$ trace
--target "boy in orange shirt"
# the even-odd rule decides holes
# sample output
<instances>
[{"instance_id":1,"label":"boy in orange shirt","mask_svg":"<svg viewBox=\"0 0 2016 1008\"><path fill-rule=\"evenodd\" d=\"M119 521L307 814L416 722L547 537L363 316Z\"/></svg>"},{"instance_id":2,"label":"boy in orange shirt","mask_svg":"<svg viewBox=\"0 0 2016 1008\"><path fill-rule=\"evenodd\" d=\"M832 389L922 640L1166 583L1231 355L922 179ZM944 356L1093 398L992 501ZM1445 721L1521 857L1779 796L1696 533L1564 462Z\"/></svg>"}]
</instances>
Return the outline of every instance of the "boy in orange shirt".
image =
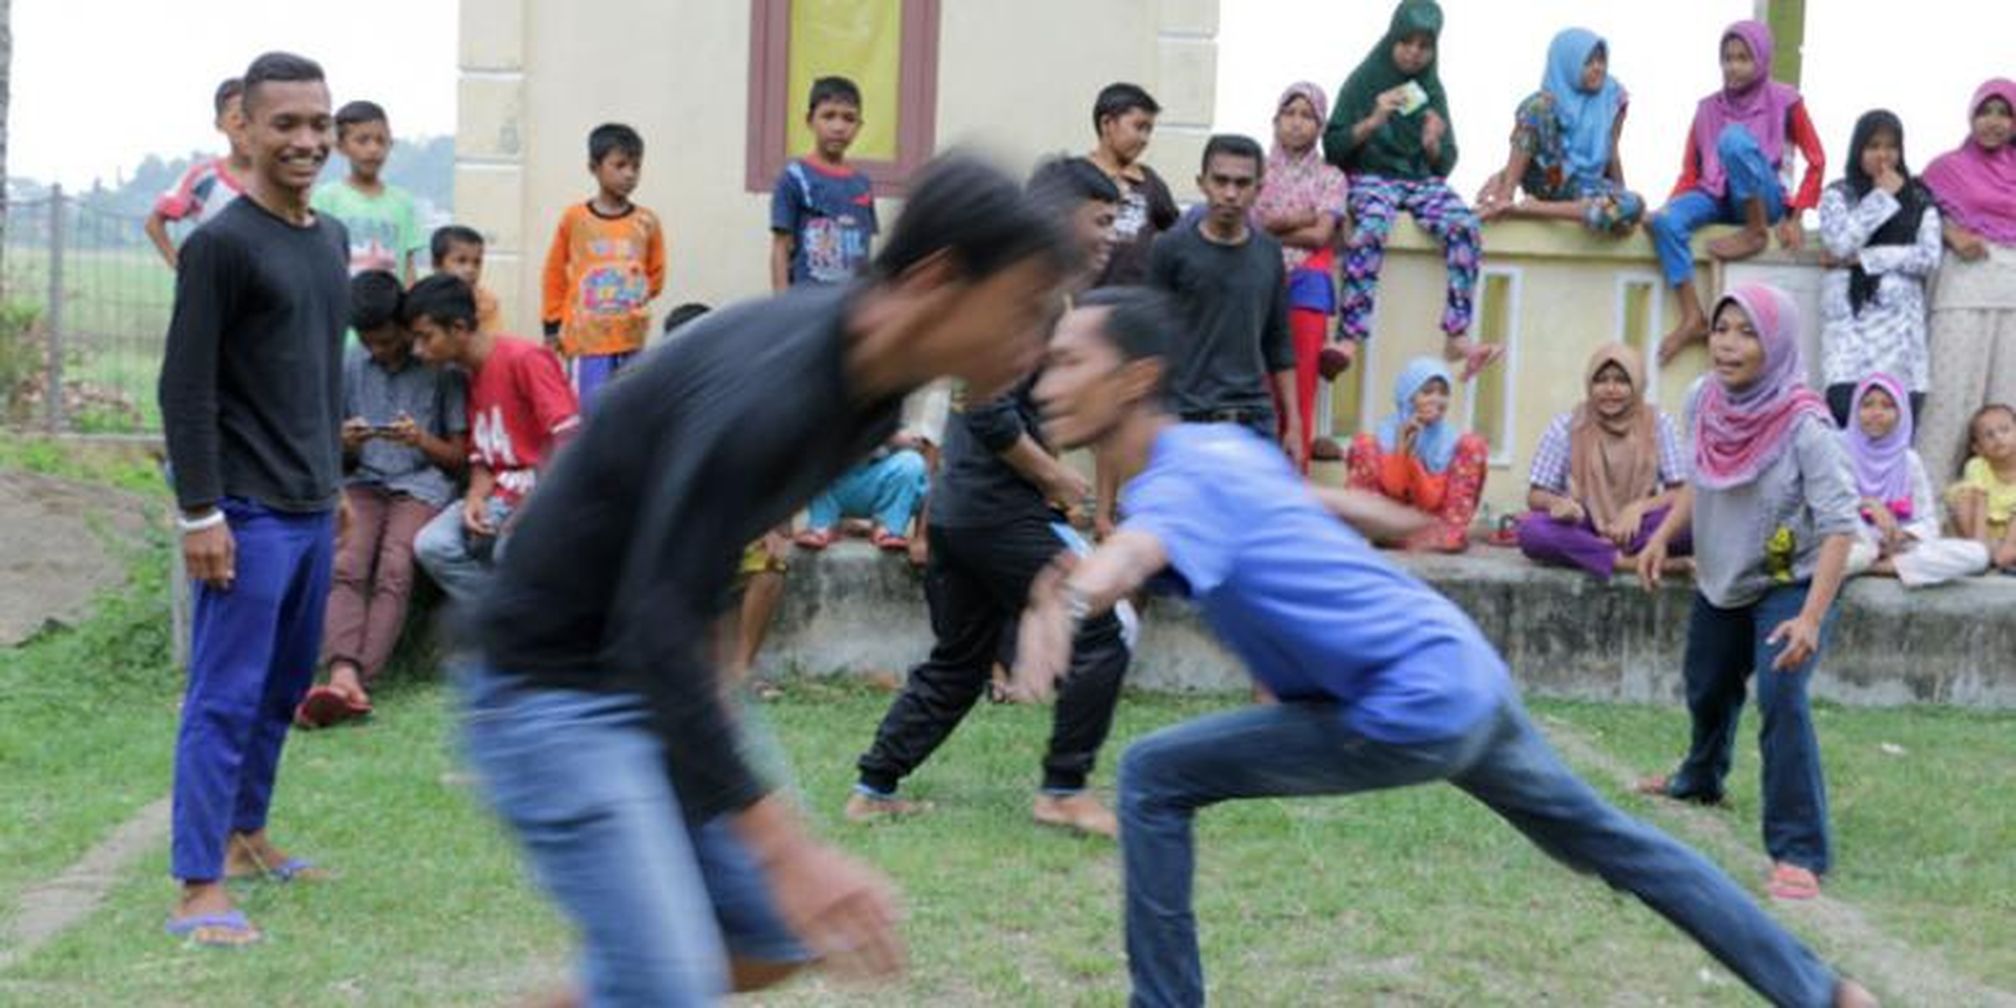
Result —
<instances>
[{"instance_id":1,"label":"boy in orange shirt","mask_svg":"<svg viewBox=\"0 0 2016 1008\"><path fill-rule=\"evenodd\" d=\"M560 220L544 269L542 320L546 339L563 357L583 412L587 413L601 388L643 348L649 323L648 303L662 291L665 275L664 229L654 212L630 202L641 171L644 144L636 131L626 125L610 123L596 127L589 135L590 168L599 190L591 200L568 207Z\"/></svg>"}]
</instances>

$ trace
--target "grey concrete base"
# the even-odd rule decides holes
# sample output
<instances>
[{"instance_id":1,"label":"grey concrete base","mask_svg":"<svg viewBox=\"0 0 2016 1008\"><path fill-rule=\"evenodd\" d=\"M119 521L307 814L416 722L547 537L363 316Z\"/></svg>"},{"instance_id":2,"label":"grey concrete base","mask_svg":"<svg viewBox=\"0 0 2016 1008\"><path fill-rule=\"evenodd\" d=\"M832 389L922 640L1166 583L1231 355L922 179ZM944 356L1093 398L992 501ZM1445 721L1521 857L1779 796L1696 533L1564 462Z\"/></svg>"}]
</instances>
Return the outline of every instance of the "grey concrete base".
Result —
<instances>
[{"instance_id":1,"label":"grey concrete base","mask_svg":"<svg viewBox=\"0 0 2016 1008\"><path fill-rule=\"evenodd\" d=\"M1523 689L1538 696L1617 701L1676 701L1682 697L1681 661L1691 590L1683 580L1651 595L1622 577L1606 584L1573 572L1535 568L1510 550L1480 548L1463 557L1394 556L1459 604L1506 657ZM1933 703L2016 710L2016 578L1996 576L1912 592L1890 579L1855 579L1843 593L1832 638L1812 686L1815 696L1854 706ZM844 542L818 555L800 552L792 565L786 599L760 664L769 672L814 675L901 673L928 654L931 640L920 575L899 557L880 555L860 542ZM1244 690L1245 676L1183 603L1162 599L1151 602L1130 681L1138 689L1179 692Z\"/></svg>"}]
</instances>

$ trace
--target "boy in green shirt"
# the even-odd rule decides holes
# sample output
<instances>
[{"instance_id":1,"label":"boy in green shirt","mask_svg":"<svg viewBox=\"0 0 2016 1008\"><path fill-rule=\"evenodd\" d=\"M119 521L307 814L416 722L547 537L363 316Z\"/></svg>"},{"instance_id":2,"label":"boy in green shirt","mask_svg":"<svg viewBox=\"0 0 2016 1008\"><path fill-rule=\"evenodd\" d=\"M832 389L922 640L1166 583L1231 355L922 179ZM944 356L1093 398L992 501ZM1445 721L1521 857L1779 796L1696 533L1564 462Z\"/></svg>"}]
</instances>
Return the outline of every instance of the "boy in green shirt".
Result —
<instances>
[{"instance_id":1,"label":"boy in green shirt","mask_svg":"<svg viewBox=\"0 0 2016 1008\"><path fill-rule=\"evenodd\" d=\"M311 200L315 210L334 216L346 226L350 237L350 271L353 276L369 270L391 271L407 286L415 279L410 256L422 246L414 200L410 192L382 181L381 173L393 146L387 114L379 104L362 100L346 103L334 116L337 133L337 149L351 165L347 178L318 187Z\"/></svg>"}]
</instances>

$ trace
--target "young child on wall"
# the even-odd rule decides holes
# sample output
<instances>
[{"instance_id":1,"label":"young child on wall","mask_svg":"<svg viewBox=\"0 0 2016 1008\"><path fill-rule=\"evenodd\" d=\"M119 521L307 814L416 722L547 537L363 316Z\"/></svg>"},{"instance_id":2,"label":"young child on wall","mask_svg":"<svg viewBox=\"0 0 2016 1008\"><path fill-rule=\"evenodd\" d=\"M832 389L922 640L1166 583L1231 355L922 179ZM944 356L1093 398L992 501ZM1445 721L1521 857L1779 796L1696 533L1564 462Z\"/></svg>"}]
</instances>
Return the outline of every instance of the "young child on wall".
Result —
<instances>
[{"instance_id":1,"label":"young child on wall","mask_svg":"<svg viewBox=\"0 0 2016 1008\"><path fill-rule=\"evenodd\" d=\"M1601 235L1627 235L1643 216L1645 207L1642 196L1627 189L1618 152L1630 97L1621 83L1609 74L1607 41L1585 28L1566 28L1551 42L1541 89L1524 100L1517 109L1507 165L1488 180L1477 201L1479 217L1487 221L1501 215L1575 220ZM1514 203L1514 189L1523 189L1528 199Z\"/></svg>"},{"instance_id":2,"label":"young child on wall","mask_svg":"<svg viewBox=\"0 0 2016 1008\"><path fill-rule=\"evenodd\" d=\"M1895 576L1907 587L1927 586L1981 573L1990 567L1990 549L1977 538L1942 538L1938 502L1921 460L1910 447L1913 430L1903 382L1880 372L1864 380L1853 391L1853 417L1842 433L1860 495L1862 523L1858 540L1849 552L1848 573Z\"/></svg>"},{"instance_id":3,"label":"young child on wall","mask_svg":"<svg viewBox=\"0 0 2016 1008\"><path fill-rule=\"evenodd\" d=\"M1457 144L1437 66L1438 44L1444 13L1435 0L1403 0L1393 13L1387 32L1344 83L1324 136L1325 157L1350 176L1351 234L1346 244L1339 348L1348 356L1370 335L1380 271L1395 216L1404 210L1442 245L1448 276L1446 304L1442 319L1447 359L1461 365L1461 379L1467 381L1499 358L1503 348L1474 342L1468 334L1474 315L1473 299L1482 255L1478 219L1446 182L1457 161Z\"/></svg>"},{"instance_id":4,"label":"young child on wall","mask_svg":"<svg viewBox=\"0 0 2016 1008\"><path fill-rule=\"evenodd\" d=\"M2000 403L1988 405L1977 411L1970 426L1973 454L1964 465L1961 479L1947 490L1947 501L1952 510L1958 534L1985 544L1991 552L1991 565L2005 573L2016 574L2016 408Z\"/></svg>"},{"instance_id":5,"label":"young child on wall","mask_svg":"<svg viewBox=\"0 0 2016 1008\"><path fill-rule=\"evenodd\" d=\"M1653 240L1667 281L1677 289L1682 315L1675 328L1662 338L1657 358L1663 365L1690 345L1707 340L1710 322L1694 279L1691 239L1695 231L1711 223L1742 224L1742 232L1712 241L1708 251L1718 259L1737 260L1756 255L1768 245L1767 229L1775 223L1782 246L1797 250L1804 242L1797 216L1817 203L1824 171L1824 152L1800 94L1794 87L1770 79L1774 41L1768 26L1749 19L1731 24L1719 41L1723 88L1700 101L1688 136L1682 174L1667 205L1650 219ZM1782 175L1790 148L1797 146L1806 168L1799 190L1788 198Z\"/></svg>"}]
</instances>

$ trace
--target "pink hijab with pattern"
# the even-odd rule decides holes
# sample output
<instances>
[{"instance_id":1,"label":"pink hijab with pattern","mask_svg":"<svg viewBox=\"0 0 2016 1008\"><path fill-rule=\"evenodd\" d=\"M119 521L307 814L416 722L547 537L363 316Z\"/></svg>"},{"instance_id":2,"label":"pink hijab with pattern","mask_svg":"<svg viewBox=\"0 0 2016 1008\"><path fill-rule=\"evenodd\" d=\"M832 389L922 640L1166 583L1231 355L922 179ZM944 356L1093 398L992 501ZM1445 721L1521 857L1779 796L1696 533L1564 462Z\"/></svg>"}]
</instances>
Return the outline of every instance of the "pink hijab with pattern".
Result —
<instances>
[{"instance_id":1,"label":"pink hijab with pattern","mask_svg":"<svg viewBox=\"0 0 2016 1008\"><path fill-rule=\"evenodd\" d=\"M1710 489L1728 489L1752 482L1785 452L1802 417L1832 418L1821 396L1805 386L1798 337L1800 314L1796 303L1783 290L1767 284L1751 283L1738 286L1723 294L1710 318L1719 317L1724 305L1734 303L1750 320L1764 351L1764 364L1756 380L1741 389L1729 389L1713 377L1704 383L1697 403L1693 434L1695 482Z\"/></svg>"},{"instance_id":2,"label":"pink hijab with pattern","mask_svg":"<svg viewBox=\"0 0 2016 1008\"><path fill-rule=\"evenodd\" d=\"M1328 114L1328 100L1321 88L1311 82L1299 82L1288 87L1277 103L1277 116L1297 97L1310 102L1318 127L1318 137L1307 150L1300 153L1288 151L1276 140L1270 146L1261 188L1252 212L1260 219L1287 213L1309 210L1340 215L1346 212L1348 182L1343 172L1325 161L1322 151L1320 135ZM1288 270L1296 269L1311 254L1309 249L1284 246L1284 256Z\"/></svg>"}]
</instances>

